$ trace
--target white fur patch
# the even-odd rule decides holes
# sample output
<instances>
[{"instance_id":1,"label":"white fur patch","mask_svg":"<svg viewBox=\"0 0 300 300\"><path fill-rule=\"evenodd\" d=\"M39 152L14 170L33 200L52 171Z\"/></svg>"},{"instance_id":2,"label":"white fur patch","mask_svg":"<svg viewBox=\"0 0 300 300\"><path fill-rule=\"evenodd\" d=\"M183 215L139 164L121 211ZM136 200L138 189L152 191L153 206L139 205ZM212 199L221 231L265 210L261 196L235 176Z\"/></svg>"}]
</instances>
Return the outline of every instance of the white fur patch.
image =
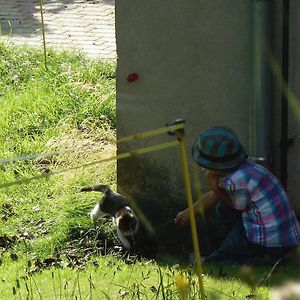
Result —
<instances>
[{"instance_id":1,"label":"white fur patch","mask_svg":"<svg viewBox=\"0 0 300 300\"><path fill-rule=\"evenodd\" d=\"M123 232L118 228L119 224L119 218L113 218L113 223L115 224L117 232L118 237L122 245L123 245L128 251L131 247L130 243L126 237L127 236L131 236L137 232L138 230L139 225L138 223L138 219L134 212L129 206L125 206L126 209L128 214L137 219L137 223L134 229L130 232ZM94 225L95 224L96 224L98 220L107 214L101 211L100 209L100 205L98 202L94 207L90 214L91 219Z\"/></svg>"},{"instance_id":2,"label":"white fur patch","mask_svg":"<svg viewBox=\"0 0 300 300\"><path fill-rule=\"evenodd\" d=\"M124 235L122 231L118 228L117 229L117 234L120 241L125 248L129 250L131 247L130 243L129 242Z\"/></svg>"},{"instance_id":3,"label":"white fur patch","mask_svg":"<svg viewBox=\"0 0 300 300\"><path fill-rule=\"evenodd\" d=\"M123 207L126 209L130 217L135 218L137 222L135 228L130 231L124 231L121 233L125 236L130 236L134 234L138 231L139 225L138 219L136 215L132 209L131 207L127 206ZM114 222L117 228L119 228L119 223L120 217L118 217L114 219Z\"/></svg>"},{"instance_id":4,"label":"white fur patch","mask_svg":"<svg viewBox=\"0 0 300 300\"><path fill-rule=\"evenodd\" d=\"M100 206L98 202L93 209L90 214L91 219L94 225L95 224L96 224L99 219L106 215L105 213L100 210Z\"/></svg>"}]
</instances>

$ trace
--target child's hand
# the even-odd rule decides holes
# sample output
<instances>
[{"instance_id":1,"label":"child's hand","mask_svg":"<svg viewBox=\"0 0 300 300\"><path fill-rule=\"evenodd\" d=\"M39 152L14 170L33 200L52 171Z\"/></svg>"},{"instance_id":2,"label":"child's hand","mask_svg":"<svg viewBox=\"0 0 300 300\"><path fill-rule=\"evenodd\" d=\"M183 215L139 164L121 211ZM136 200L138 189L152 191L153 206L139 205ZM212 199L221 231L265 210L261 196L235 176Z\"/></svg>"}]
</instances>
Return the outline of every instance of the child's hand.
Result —
<instances>
[{"instance_id":1,"label":"child's hand","mask_svg":"<svg viewBox=\"0 0 300 300\"><path fill-rule=\"evenodd\" d=\"M189 213L188 209L185 210L178 213L175 219L175 223L178 224L184 225L188 223L189 221Z\"/></svg>"}]
</instances>

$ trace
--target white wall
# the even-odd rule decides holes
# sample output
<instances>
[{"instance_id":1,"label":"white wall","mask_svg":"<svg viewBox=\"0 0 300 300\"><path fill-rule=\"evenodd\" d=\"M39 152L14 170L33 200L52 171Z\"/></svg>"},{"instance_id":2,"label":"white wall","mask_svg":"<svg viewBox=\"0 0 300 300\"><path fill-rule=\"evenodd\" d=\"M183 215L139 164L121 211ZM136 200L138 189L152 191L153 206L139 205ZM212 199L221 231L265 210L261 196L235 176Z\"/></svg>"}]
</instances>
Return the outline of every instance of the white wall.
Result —
<instances>
[{"instance_id":1,"label":"white wall","mask_svg":"<svg viewBox=\"0 0 300 300\"><path fill-rule=\"evenodd\" d=\"M163 0L124 0L116 2L116 25L118 64L117 77L117 133L119 138L131 134L161 127L168 121L178 118L184 118L187 122L186 133L190 167L194 170L190 152L192 143L202 129L215 125L225 125L234 129L240 138L246 149L248 148L249 104L251 100L252 44L251 1L229 0ZM150 217L160 224L174 217L179 207L185 207L184 188L181 173L180 156L176 148L121 161L118 165L118 175L119 187L135 198ZM299 94L300 58L298 45L300 41L300 3L294 0L290 25L294 27L291 40L291 82L296 94ZM273 106L274 114L273 123L273 151L275 173L279 175L280 107L280 87L274 85ZM281 1L274 1L274 52L277 57L281 57ZM290 150L289 165L291 174L300 174L300 139L296 139L294 147ZM119 145L119 152L172 139L167 136L131 144ZM300 212L300 206L296 200L299 193L299 186L297 176L289 176L289 189L292 198ZM290 132L300 134L299 125L291 116ZM126 76L132 72L138 73L140 79L131 83L127 83ZM161 209L161 216L156 212Z\"/></svg>"}]
</instances>

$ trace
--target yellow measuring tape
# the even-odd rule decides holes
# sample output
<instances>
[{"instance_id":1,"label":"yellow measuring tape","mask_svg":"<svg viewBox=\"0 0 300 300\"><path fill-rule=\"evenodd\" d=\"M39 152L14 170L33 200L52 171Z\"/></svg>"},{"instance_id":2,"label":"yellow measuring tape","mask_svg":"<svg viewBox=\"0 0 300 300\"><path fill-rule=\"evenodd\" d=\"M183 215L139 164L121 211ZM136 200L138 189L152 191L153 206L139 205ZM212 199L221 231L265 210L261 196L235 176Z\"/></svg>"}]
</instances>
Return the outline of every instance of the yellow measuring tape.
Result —
<instances>
[{"instance_id":1,"label":"yellow measuring tape","mask_svg":"<svg viewBox=\"0 0 300 300\"><path fill-rule=\"evenodd\" d=\"M179 129L182 129L186 126L183 124L177 124L179 125L174 125L153 130L139 133L132 135L127 136L122 138L118 140L118 143L126 142L140 139L152 137L154 136L163 134L168 132L172 132Z\"/></svg>"},{"instance_id":2,"label":"yellow measuring tape","mask_svg":"<svg viewBox=\"0 0 300 300\"><path fill-rule=\"evenodd\" d=\"M19 161L30 160L36 159L39 158L44 158L56 155L65 154L76 152L83 150L89 152L93 152L97 150L86 150L86 147L75 147L70 149L64 150L60 150L47 152L28 154L23 155L9 158L6 158L0 159L0 165L3 164L7 164ZM136 140L142 139L159 135L163 134L167 132L171 132L175 130L184 128L184 124L181 124L177 125L173 125L168 127L164 127L157 129L149 131L139 133L132 135L127 136L122 138L117 141L118 145L120 143Z\"/></svg>"},{"instance_id":3,"label":"yellow measuring tape","mask_svg":"<svg viewBox=\"0 0 300 300\"><path fill-rule=\"evenodd\" d=\"M177 139L170 142L163 143L130 151L108 158L92 162L79 166L60 171L39 175L11 182L0 184L0 188L6 188L14 185L18 185L31 182L33 180L37 180L71 171L114 160L118 160L139 155L161 150L180 145L181 156L182 160L182 166L188 206L191 225L191 229L196 263L196 272L198 277L200 297L204 300L205 296L204 285L202 277L201 257L200 255L195 218L193 207L190 177L189 175L184 134L185 133L179 129L184 129L184 124L171 125L173 126L163 127L158 129L127 136L118 140L119 143L141 139L163 134L169 132L176 133ZM29 157L36 157L36 155L31 155L23 157L19 157L23 160ZM17 160L12 158L5 161L7 163ZM51 155L56 153L51 152Z\"/></svg>"},{"instance_id":4,"label":"yellow measuring tape","mask_svg":"<svg viewBox=\"0 0 300 300\"><path fill-rule=\"evenodd\" d=\"M65 154L71 153L77 151L85 149L82 147L77 147L68 150L64 150L60 151L61 150L54 151L30 154L27 154L15 157L7 158L0 159L0 165L3 164L7 164L19 161L30 160L32 160L40 158L44 158L56 155Z\"/></svg>"},{"instance_id":5,"label":"yellow measuring tape","mask_svg":"<svg viewBox=\"0 0 300 300\"><path fill-rule=\"evenodd\" d=\"M41 179L46 178L68 172L82 168L85 168L93 165L111 161L114 160L118 160L130 157L134 157L138 155L144 154L176 146L180 143L176 140L174 141L168 142L160 144L142 148L135 150L127 152L108 158L91 162L86 164L55 172L50 172L46 174L39 175L31 177L18 180L11 182L0 184L0 188L10 187L11 186L18 185L31 182L33 180L37 180Z\"/></svg>"},{"instance_id":6,"label":"yellow measuring tape","mask_svg":"<svg viewBox=\"0 0 300 300\"><path fill-rule=\"evenodd\" d=\"M188 207L191 230L193 243L194 253L196 264L196 272L198 279L199 287L199 291L201 299L206 299L205 295L204 284L202 276L202 271L201 258L199 246L197 230L194 210L193 205L191 186L188 164L186 152L186 148L184 134L177 133L177 137L179 138L182 166L185 187Z\"/></svg>"}]
</instances>

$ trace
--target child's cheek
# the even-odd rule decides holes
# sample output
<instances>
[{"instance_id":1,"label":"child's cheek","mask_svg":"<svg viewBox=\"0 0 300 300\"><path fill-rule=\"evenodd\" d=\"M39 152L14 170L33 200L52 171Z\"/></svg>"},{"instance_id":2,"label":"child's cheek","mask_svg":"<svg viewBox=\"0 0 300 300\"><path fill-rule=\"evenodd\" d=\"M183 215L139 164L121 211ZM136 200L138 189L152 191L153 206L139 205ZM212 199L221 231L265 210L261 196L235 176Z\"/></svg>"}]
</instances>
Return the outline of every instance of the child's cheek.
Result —
<instances>
[{"instance_id":1,"label":"child's cheek","mask_svg":"<svg viewBox=\"0 0 300 300\"><path fill-rule=\"evenodd\" d=\"M223 178L219 177L218 180L218 184L217 184L219 188L224 189Z\"/></svg>"}]
</instances>

